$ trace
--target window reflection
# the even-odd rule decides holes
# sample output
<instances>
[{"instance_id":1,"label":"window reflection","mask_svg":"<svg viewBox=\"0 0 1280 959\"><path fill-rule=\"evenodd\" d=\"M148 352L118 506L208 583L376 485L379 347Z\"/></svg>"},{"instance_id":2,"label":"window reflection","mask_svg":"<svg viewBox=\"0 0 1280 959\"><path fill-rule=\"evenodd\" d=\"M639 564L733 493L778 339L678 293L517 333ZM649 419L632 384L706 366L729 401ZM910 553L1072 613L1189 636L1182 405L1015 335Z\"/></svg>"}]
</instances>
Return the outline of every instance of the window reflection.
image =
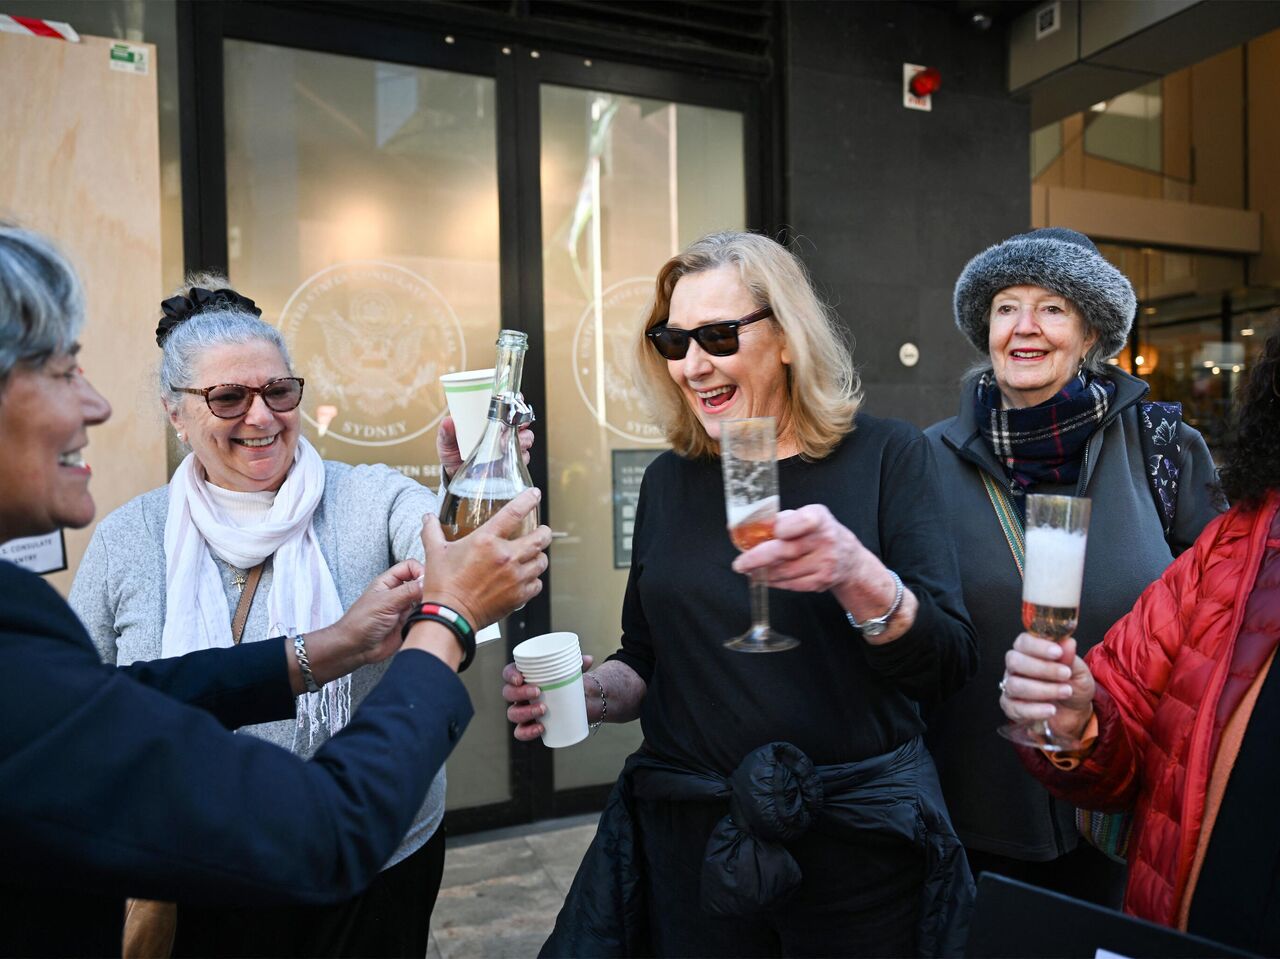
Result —
<instances>
[{"instance_id":1,"label":"window reflection","mask_svg":"<svg viewBox=\"0 0 1280 959\"><path fill-rule=\"evenodd\" d=\"M264 319L281 326L307 387L302 408L306 434L324 458L353 463L385 463L434 488L439 476L434 434L446 407L438 376L447 371L491 367L500 320L498 218L493 79L241 41L224 42L228 245L231 281L264 308ZM448 805L456 808L506 801L511 795L508 754L509 728L494 677L499 643L481 649L479 666L463 677L477 710L465 743L449 762Z\"/></svg>"},{"instance_id":2,"label":"window reflection","mask_svg":"<svg viewBox=\"0 0 1280 959\"><path fill-rule=\"evenodd\" d=\"M742 115L738 113L573 88L545 86L541 95L545 337L548 396L551 525L568 535L551 550L552 627L578 632L585 650L600 660L617 648L636 486L648 459L665 447L631 384L629 354L659 266L688 242L706 233L745 226L745 182ZM624 757L641 741L637 722L622 726L606 725L592 739L555 755L555 783L558 790L613 781Z\"/></svg>"}]
</instances>

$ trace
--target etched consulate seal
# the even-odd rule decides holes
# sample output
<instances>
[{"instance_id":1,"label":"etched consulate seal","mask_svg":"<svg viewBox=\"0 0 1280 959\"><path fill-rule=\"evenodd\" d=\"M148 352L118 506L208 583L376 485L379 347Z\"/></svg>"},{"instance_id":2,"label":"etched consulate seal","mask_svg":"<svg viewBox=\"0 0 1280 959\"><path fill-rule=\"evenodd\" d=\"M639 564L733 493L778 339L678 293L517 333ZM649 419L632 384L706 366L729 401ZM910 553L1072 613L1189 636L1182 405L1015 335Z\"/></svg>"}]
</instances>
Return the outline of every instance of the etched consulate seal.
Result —
<instances>
[{"instance_id":1,"label":"etched consulate seal","mask_svg":"<svg viewBox=\"0 0 1280 959\"><path fill-rule=\"evenodd\" d=\"M439 378L442 373L466 367L466 349L461 324L447 300L428 280L404 266L384 261L366 260L336 263L312 275L295 290L282 311L278 324L307 383L301 415L318 430L317 407L326 406L324 432L328 437L357 446L390 446L417 438L436 425L447 410Z\"/></svg>"}]
</instances>

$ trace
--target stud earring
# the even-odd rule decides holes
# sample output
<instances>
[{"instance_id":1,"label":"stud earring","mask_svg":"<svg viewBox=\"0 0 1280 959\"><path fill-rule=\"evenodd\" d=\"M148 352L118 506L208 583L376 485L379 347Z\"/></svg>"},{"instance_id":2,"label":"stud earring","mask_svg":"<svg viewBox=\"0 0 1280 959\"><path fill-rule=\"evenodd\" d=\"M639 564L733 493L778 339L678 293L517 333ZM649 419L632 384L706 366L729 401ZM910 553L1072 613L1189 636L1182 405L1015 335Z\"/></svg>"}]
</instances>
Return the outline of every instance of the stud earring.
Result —
<instances>
[{"instance_id":1,"label":"stud earring","mask_svg":"<svg viewBox=\"0 0 1280 959\"><path fill-rule=\"evenodd\" d=\"M176 431L176 437L179 443L184 443L186 439L182 431Z\"/></svg>"}]
</instances>

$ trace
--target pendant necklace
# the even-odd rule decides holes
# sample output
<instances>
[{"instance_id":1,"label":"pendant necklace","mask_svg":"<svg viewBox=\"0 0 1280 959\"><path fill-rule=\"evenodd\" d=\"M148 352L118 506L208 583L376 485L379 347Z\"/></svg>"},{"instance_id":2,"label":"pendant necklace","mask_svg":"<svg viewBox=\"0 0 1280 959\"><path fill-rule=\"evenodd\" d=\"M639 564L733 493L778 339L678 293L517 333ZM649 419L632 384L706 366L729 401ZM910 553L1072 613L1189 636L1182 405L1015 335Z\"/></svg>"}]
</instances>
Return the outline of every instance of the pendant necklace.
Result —
<instances>
[{"instance_id":1,"label":"pendant necklace","mask_svg":"<svg viewBox=\"0 0 1280 959\"><path fill-rule=\"evenodd\" d=\"M231 574L232 584L236 588L238 593L242 592L247 583L247 571L234 566L225 560L218 558L218 561L224 565Z\"/></svg>"}]
</instances>

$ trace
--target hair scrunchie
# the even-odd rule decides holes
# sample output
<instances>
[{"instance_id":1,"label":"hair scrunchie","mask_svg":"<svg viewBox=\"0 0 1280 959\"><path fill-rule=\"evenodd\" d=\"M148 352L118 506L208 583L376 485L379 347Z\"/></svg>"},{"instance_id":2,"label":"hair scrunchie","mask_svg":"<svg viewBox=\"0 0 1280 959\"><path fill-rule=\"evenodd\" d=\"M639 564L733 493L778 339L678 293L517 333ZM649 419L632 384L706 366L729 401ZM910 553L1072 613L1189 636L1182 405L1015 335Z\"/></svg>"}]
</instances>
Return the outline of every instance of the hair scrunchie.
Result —
<instances>
[{"instance_id":1,"label":"hair scrunchie","mask_svg":"<svg viewBox=\"0 0 1280 959\"><path fill-rule=\"evenodd\" d=\"M188 295L176 295L162 301L161 306L163 315L156 329L156 342L162 349L167 338L178 325L203 312L217 309L234 308L260 318L262 310L250 299L229 288L224 288L212 291L199 287L193 287Z\"/></svg>"}]
</instances>

